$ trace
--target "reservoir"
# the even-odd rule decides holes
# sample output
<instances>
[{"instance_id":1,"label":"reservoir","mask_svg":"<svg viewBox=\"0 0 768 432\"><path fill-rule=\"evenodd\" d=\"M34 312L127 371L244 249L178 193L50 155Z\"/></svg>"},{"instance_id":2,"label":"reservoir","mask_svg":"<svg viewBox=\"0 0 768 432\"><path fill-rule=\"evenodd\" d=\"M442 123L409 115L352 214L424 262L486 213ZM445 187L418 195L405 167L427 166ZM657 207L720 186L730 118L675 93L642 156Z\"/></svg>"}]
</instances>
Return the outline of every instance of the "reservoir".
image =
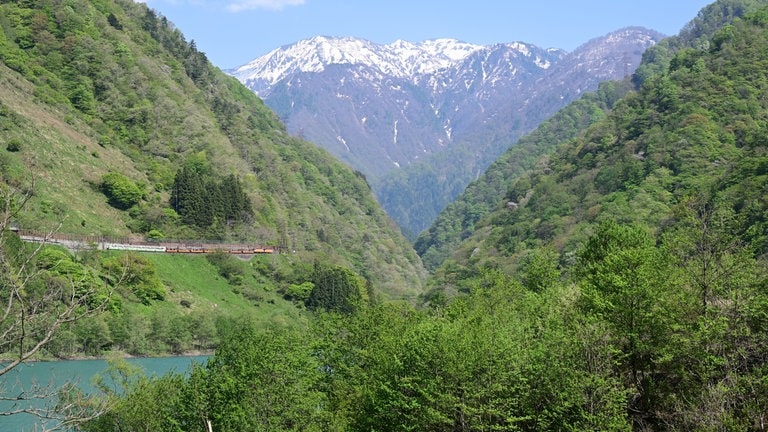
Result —
<instances>
[{"instance_id":1,"label":"reservoir","mask_svg":"<svg viewBox=\"0 0 768 432\"><path fill-rule=\"evenodd\" d=\"M109 363L105 360L73 360L69 361L32 362L21 365L0 378L0 397L15 397L24 389L28 389L34 385L45 386L49 384L59 386L68 381L76 382L83 391L90 392L95 390L91 380L96 375L106 376ZM172 371L182 373L189 371L193 364L204 366L209 356L180 356L178 357L146 358L135 358L125 360L132 366L140 368L142 373L147 377L160 376ZM26 414L20 414L11 416L0 416L0 432L32 432L42 430L42 422L34 416ZM0 400L0 412L5 412L14 406L12 402ZM46 401L40 401L38 405L43 406Z\"/></svg>"}]
</instances>

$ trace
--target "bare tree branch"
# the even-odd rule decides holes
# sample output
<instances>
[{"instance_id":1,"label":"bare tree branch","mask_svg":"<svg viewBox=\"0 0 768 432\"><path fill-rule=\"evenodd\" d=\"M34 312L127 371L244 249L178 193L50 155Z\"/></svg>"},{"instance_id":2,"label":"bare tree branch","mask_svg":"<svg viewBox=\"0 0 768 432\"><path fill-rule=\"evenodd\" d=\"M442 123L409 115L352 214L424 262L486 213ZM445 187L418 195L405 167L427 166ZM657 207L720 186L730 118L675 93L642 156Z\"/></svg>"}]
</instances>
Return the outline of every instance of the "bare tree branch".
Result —
<instances>
[{"instance_id":1,"label":"bare tree branch","mask_svg":"<svg viewBox=\"0 0 768 432\"><path fill-rule=\"evenodd\" d=\"M115 286L119 285L126 277L126 271L109 285L97 286L94 280L66 273L62 262L54 263L52 267L40 268L35 262L61 225L49 230L32 250L19 247L20 240L14 239L13 225L33 195L33 187L21 189L0 183L0 352L7 360L0 367L0 401L10 402L10 407L0 412L0 416L10 416L24 413L33 415L43 420L43 431L70 430L75 425L104 413L108 401L90 398L82 394L72 382L59 386L52 383L41 385L34 383L23 388L20 384L11 388L7 387L7 374L43 350L54 338L62 326L103 312L110 303ZM51 277L57 270L61 270L60 276Z\"/></svg>"}]
</instances>

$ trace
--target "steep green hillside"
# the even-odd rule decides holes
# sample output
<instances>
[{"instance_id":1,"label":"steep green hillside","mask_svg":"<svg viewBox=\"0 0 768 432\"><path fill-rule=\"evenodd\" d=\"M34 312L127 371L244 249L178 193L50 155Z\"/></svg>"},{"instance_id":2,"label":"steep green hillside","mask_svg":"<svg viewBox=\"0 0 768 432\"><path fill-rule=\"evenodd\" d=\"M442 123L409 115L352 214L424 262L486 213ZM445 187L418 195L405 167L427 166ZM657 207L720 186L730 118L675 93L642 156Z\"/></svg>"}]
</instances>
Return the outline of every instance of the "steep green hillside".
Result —
<instances>
[{"instance_id":1,"label":"steep green hillside","mask_svg":"<svg viewBox=\"0 0 768 432\"><path fill-rule=\"evenodd\" d=\"M415 243L415 248L429 270L435 270L460 244L464 240L474 232L476 223L499 205L499 197L504 194L510 181L533 169L541 156L553 151L557 144L573 139L582 133L584 129L593 123L605 117L607 112L618 99L629 91L630 85L629 81L603 83L597 92L585 94L582 98L568 105L538 127L534 132L522 138L489 167L487 171L477 180L469 185L459 198L443 211L432 226L418 237Z\"/></svg>"},{"instance_id":2,"label":"steep green hillside","mask_svg":"<svg viewBox=\"0 0 768 432\"><path fill-rule=\"evenodd\" d=\"M29 0L0 2L0 161L4 182L17 188L33 188L35 196L17 222L24 228L41 229L60 225L61 233L162 238L202 238L274 245L308 263L316 261L347 267L366 279L387 298L410 298L420 292L424 273L419 258L377 204L363 178L309 143L286 134L284 127L256 96L212 66L179 29L145 5L128 0Z\"/></svg>"},{"instance_id":3,"label":"steep green hillside","mask_svg":"<svg viewBox=\"0 0 768 432\"><path fill-rule=\"evenodd\" d=\"M654 75L667 69L670 61L678 50L686 48L706 49L712 36L724 25L745 14L756 11L764 5L764 0L719 0L705 7L680 31L679 35L667 38L643 53L643 61L634 74L633 79L636 83L640 84Z\"/></svg>"},{"instance_id":4,"label":"steep green hillside","mask_svg":"<svg viewBox=\"0 0 768 432\"><path fill-rule=\"evenodd\" d=\"M415 248L430 270L435 270L471 234L475 232L477 222L499 207L506 206L509 201L502 199L516 180L526 176L542 155L549 154L559 145L583 134L595 121L603 118L617 100L629 90L627 82L606 83L595 93L587 93L582 98L563 109L528 136L522 138L495 162L477 181L473 182L457 200L446 208L428 230L422 233L415 243ZM644 53L643 60L632 79L636 87L642 83L665 70L676 52L687 47L706 49L714 32L730 21L765 4L763 0L720 0L706 7L676 36L665 39Z\"/></svg>"},{"instance_id":5,"label":"steep green hillside","mask_svg":"<svg viewBox=\"0 0 768 432\"><path fill-rule=\"evenodd\" d=\"M684 223L688 217L706 218L718 214L718 224L726 224L729 233L760 257L766 252L765 145L768 82L765 75L767 42L759 14L747 21L738 20L717 32L706 47L682 49L673 57L667 71L648 78L639 91L631 93L617 103L607 117L592 124L580 137L560 145L554 153L538 161L535 169L506 183L506 192L497 201L496 209L477 223L474 233L458 247L439 273L446 280L457 280L484 267L496 267L511 271L519 271L533 251L545 248L557 254L561 265L569 267L576 251L598 224L607 221L643 224L659 235Z\"/></svg>"}]
</instances>

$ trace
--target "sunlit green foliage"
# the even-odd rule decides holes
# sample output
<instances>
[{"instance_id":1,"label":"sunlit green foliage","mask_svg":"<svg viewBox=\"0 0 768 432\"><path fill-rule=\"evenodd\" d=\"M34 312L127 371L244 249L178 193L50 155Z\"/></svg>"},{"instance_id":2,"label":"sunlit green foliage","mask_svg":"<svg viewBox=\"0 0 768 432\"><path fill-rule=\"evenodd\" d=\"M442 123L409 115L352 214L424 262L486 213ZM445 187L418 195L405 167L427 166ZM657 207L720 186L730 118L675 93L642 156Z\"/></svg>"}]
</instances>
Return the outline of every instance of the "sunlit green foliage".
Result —
<instances>
[{"instance_id":1,"label":"sunlit green foliage","mask_svg":"<svg viewBox=\"0 0 768 432\"><path fill-rule=\"evenodd\" d=\"M141 187L122 174L114 172L110 172L102 176L102 187L105 194L108 198L111 205L124 210L130 208L139 203L139 202L145 194Z\"/></svg>"},{"instance_id":2,"label":"sunlit green foliage","mask_svg":"<svg viewBox=\"0 0 768 432\"><path fill-rule=\"evenodd\" d=\"M641 225L602 224L586 240L564 279L555 276L549 252L531 255L524 278L529 281L533 274L546 275L546 283L530 288L499 271L483 270L464 282L468 294L427 310L389 303L357 309L352 313L321 313L309 324L263 329L241 321L231 322L223 343L205 369L195 369L190 377L174 384L182 396L155 401L153 423L178 425L184 431L227 430L419 430L451 431L464 430L666 430L747 429L763 416L766 401L764 350L768 348L767 294L763 288L768 278L765 267L751 259L729 273L740 285L711 291L707 308L701 309L695 278L703 260L725 261L726 254L711 254L706 249L688 250L686 245L715 236L725 239L728 234L716 225L706 237L696 237L684 227L707 222L706 215L680 213L686 221L682 232L671 233L662 242ZM133 407L148 404L172 376L130 386L127 396L106 415L87 425L89 431L107 431L117 423L129 425L138 414ZM739 254L738 246L732 245L727 254ZM680 265L682 259L689 260L690 270Z\"/></svg>"},{"instance_id":3,"label":"sunlit green foliage","mask_svg":"<svg viewBox=\"0 0 768 432\"><path fill-rule=\"evenodd\" d=\"M437 273L426 309L403 303L375 304L364 279L375 273L368 261L336 261L342 254L315 260L315 268L291 254L260 258L239 269L219 255L210 258L224 273L245 274L244 281L275 281L279 294L315 309L308 317L262 326L245 319L210 319L208 311L187 302L189 313L159 309L146 313L144 305L125 302L122 320L110 315L70 327L53 346L63 351L79 342L88 354L112 345L138 354L211 346L219 336L222 342L208 365L187 375L129 382L123 397L110 396L110 410L86 426L88 431L173 430L345 430L416 431L513 430L758 430L766 423L768 328L768 252L766 131L768 106L768 11L734 20L703 44L672 52L668 63L646 77L637 92L606 91L599 103L586 99L570 127L565 114L549 125L556 149L525 163L516 176L489 176L476 186L486 195L456 223L452 218L429 235L454 247L429 242L437 266L451 252ZM268 158L248 158L256 168L258 190L276 192L253 201L255 218L287 221L286 209L307 209L293 213L283 233L282 245L315 250L360 239L356 252L388 247L374 239L382 232L332 228L334 222L360 213L345 197L367 204L370 196L354 174L333 164L312 165L301 157L300 144L274 147ZM54 273L60 262L71 274L82 265L61 249L39 259L39 269ZM162 32L162 19L148 14L142 23L161 47L177 40ZM211 78L190 62L183 69L201 82ZM331 201L341 219L330 218L323 205ZM36 46L31 34L22 34L18 44ZM313 199L280 201L282 192ZM181 289L182 274L168 284ZM123 29L132 24L115 15ZM221 111L237 112L224 103Z\"/></svg>"},{"instance_id":4,"label":"sunlit green foliage","mask_svg":"<svg viewBox=\"0 0 768 432\"><path fill-rule=\"evenodd\" d=\"M88 297L88 307L96 307L108 301L113 309L119 309L119 299L110 299L110 286L103 284L99 278L99 273L91 267L75 261L72 255L64 250L52 247L43 249L37 256L37 266L45 270L44 277L32 285L34 289L42 291L49 288L48 284L57 284L72 285L76 296ZM30 293L34 297L37 293Z\"/></svg>"},{"instance_id":5,"label":"sunlit green foliage","mask_svg":"<svg viewBox=\"0 0 768 432\"><path fill-rule=\"evenodd\" d=\"M153 301L161 301L165 299L166 294L165 289L156 272L156 268L152 262L141 256L136 254L126 254L122 255L110 257L103 260L102 265L105 271L109 274L113 281L128 289L132 294L136 296L141 303L149 304Z\"/></svg>"}]
</instances>

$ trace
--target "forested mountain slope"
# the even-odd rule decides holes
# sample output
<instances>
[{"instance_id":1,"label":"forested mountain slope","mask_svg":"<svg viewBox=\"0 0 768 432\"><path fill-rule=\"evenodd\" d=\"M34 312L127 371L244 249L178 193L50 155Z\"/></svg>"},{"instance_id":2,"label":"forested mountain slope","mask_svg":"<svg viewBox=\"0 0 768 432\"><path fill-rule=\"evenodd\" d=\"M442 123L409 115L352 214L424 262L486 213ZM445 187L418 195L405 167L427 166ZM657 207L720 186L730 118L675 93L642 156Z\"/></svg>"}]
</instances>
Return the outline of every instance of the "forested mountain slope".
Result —
<instances>
[{"instance_id":1,"label":"forested mountain slope","mask_svg":"<svg viewBox=\"0 0 768 432\"><path fill-rule=\"evenodd\" d=\"M423 269L418 257L379 207L364 179L313 145L288 135L284 127L253 93L211 65L203 54L171 23L145 5L128 0L29 0L0 2L0 122L2 146L0 157L4 184L20 190L34 186L34 197L16 222L26 228L47 228L61 223L61 233L183 239L201 238L273 245L301 256L302 261L320 260L353 269L389 297L409 296L420 291Z\"/></svg>"},{"instance_id":2,"label":"forested mountain slope","mask_svg":"<svg viewBox=\"0 0 768 432\"><path fill-rule=\"evenodd\" d=\"M607 112L618 99L630 90L631 85L628 79L620 82L611 81L602 84L597 92L587 94L559 111L551 118L542 123L534 132L522 138L493 163L479 179L469 185L458 199L449 205L440 215L432 226L418 237L414 246L429 270L434 270L452 253L458 248L462 241L473 233L477 222L496 208L510 181L533 169L540 158L553 150L560 143L574 139L593 123L605 117Z\"/></svg>"},{"instance_id":3,"label":"forested mountain slope","mask_svg":"<svg viewBox=\"0 0 768 432\"><path fill-rule=\"evenodd\" d=\"M641 83L646 79L651 77L667 68L671 59L678 50L685 48L697 48L704 49L709 45L711 37L724 25L730 23L733 19L761 8L764 4L764 0L718 0L705 7L682 29L678 35L666 38L643 53L643 62L638 68L633 78L636 83Z\"/></svg>"},{"instance_id":4,"label":"forested mountain slope","mask_svg":"<svg viewBox=\"0 0 768 432\"><path fill-rule=\"evenodd\" d=\"M475 232L477 222L495 209L513 205L503 198L515 181L527 175L541 155L551 152L559 145L580 136L596 121L604 118L619 98L632 88L627 81L606 83L595 93L589 93L559 112L529 135L524 137L504 154L477 180L468 186L465 192L443 211L432 226L421 234L415 243L416 250L431 270L439 266L443 260L457 249L459 243ZM631 81L636 86L665 70L674 54L679 50L686 48L706 49L714 32L722 26L747 12L755 10L765 2L752 0L727 0L713 3L705 8L681 31L680 35L664 39L644 53L643 61Z\"/></svg>"},{"instance_id":5,"label":"forested mountain slope","mask_svg":"<svg viewBox=\"0 0 768 432\"><path fill-rule=\"evenodd\" d=\"M496 209L478 223L474 232L455 252L444 268L449 274L454 266L517 268L520 259L533 250L545 247L556 251L565 263L590 232L594 224L609 220L625 223L641 223L659 233L678 222L682 209L707 213L716 208L728 209L731 235L754 247L758 256L765 253L764 159L766 112L765 41L762 27L737 20L719 31L705 47L681 49L671 60L668 70L647 79L640 89L617 102L607 117L592 124L582 136L560 145L554 153L539 160L536 168L506 183L506 190Z\"/></svg>"}]
</instances>

